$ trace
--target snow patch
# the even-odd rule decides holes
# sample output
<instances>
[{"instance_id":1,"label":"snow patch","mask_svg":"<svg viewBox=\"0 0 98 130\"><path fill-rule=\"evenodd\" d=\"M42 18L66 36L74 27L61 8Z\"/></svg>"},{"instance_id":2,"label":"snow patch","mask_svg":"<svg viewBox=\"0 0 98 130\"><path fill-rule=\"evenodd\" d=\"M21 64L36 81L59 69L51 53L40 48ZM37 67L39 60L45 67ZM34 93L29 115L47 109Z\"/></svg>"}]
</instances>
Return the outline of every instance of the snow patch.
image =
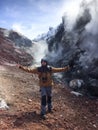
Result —
<instances>
[{"instance_id":1,"label":"snow patch","mask_svg":"<svg viewBox=\"0 0 98 130\"><path fill-rule=\"evenodd\" d=\"M4 99L0 99L0 109L9 109L9 107L5 101Z\"/></svg>"}]
</instances>

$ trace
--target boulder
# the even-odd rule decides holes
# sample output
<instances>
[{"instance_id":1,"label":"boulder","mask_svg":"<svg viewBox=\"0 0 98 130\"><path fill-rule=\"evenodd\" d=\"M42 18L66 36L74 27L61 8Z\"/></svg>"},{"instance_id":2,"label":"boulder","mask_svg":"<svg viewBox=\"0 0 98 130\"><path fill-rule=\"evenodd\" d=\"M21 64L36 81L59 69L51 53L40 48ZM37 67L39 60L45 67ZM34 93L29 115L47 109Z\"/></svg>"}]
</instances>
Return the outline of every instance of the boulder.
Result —
<instances>
[{"instance_id":1,"label":"boulder","mask_svg":"<svg viewBox=\"0 0 98 130\"><path fill-rule=\"evenodd\" d=\"M83 87L84 83L84 81L80 79L74 79L69 82L69 87L73 89L74 90L78 90Z\"/></svg>"}]
</instances>

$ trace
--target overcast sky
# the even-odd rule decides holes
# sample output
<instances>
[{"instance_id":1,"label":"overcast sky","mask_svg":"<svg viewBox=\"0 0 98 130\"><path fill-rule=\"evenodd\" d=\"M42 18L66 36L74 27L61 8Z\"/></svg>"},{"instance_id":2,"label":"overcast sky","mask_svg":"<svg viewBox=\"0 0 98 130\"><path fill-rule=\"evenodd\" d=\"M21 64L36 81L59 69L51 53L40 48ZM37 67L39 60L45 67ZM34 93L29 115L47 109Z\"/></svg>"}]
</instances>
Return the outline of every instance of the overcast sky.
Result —
<instances>
[{"instance_id":1,"label":"overcast sky","mask_svg":"<svg viewBox=\"0 0 98 130\"><path fill-rule=\"evenodd\" d=\"M78 4L83 0L0 0L0 27L9 29L13 29L21 33L31 39L35 38L38 34L40 34L44 33L48 31L49 27L55 27L61 23L62 19L62 17L66 11L69 12L69 16L70 14L72 19L72 15L73 15L77 14L78 10Z\"/></svg>"}]
</instances>

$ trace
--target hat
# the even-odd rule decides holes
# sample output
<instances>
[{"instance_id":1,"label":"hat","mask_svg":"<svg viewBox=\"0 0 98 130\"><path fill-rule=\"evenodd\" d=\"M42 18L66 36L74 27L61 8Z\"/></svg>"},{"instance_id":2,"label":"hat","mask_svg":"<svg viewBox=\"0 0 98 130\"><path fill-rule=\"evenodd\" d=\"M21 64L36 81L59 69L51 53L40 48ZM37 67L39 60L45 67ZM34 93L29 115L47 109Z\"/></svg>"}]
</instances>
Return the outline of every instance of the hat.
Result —
<instances>
[{"instance_id":1,"label":"hat","mask_svg":"<svg viewBox=\"0 0 98 130\"><path fill-rule=\"evenodd\" d=\"M41 59L41 63L44 62L46 62L47 65L48 63L46 59Z\"/></svg>"}]
</instances>

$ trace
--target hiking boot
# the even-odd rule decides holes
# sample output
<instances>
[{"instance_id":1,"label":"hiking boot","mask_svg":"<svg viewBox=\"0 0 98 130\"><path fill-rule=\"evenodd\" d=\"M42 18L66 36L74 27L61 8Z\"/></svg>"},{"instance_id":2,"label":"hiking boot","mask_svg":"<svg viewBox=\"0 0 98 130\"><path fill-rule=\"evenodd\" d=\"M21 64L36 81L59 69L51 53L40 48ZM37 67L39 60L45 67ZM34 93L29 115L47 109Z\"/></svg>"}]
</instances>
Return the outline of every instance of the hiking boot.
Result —
<instances>
[{"instance_id":1,"label":"hiking boot","mask_svg":"<svg viewBox=\"0 0 98 130\"><path fill-rule=\"evenodd\" d=\"M48 109L48 113L52 113L51 114L54 112L50 109Z\"/></svg>"},{"instance_id":2,"label":"hiking boot","mask_svg":"<svg viewBox=\"0 0 98 130\"><path fill-rule=\"evenodd\" d=\"M46 120L46 116L42 114L41 113L41 117L40 115L41 119Z\"/></svg>"}]
</instances>

